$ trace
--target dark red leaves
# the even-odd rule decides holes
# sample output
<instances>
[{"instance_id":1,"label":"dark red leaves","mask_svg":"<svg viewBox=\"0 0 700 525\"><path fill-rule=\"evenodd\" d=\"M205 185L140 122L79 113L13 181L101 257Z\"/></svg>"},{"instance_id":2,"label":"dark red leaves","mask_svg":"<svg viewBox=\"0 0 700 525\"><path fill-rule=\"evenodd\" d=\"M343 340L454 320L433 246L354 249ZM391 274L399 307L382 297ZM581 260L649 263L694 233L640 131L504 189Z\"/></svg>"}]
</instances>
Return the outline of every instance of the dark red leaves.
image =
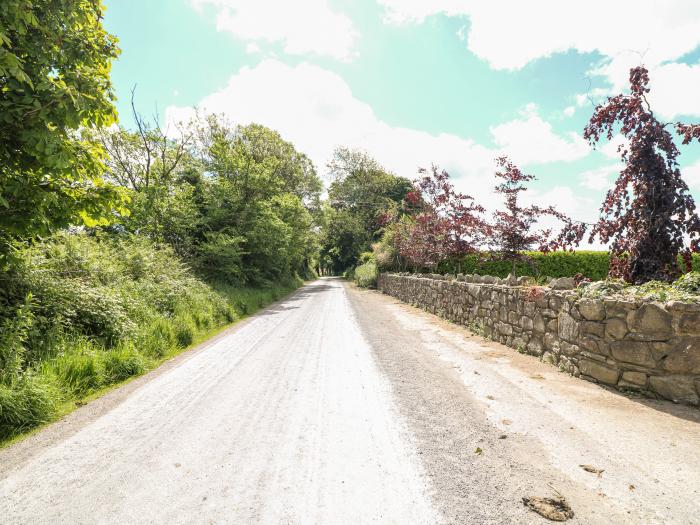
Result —
<instances>
[{"instance_id":1,"label":"dark red leaves","mask_svg":"<svg viewBox=\"0 0 700 525\"><path fill-rule=\"evenodd\" d=\"M472 197L456 192L449 179L449 173L434 166L430 170L420 169L421 177L414 182L415 190L407 195L406 199L408 203L419 207L412 220L401 223L399 233L396 237L397 248L402 257L416 267L429 268L436 266L442 260L476 251L483 239L485 224L479 215L485 210L475 203Z\"/></svg>"},{"instance_id":2,"label":"dark red leaves","mask_svg":"<svg viewBox=\"0 0 700 525\"><path fill-rule=\"evenodd\" d=\"M491 244L502 258L514 261L522 257L521 252L536 248L545 252L560 247L561 241L551 239L551 230L537 230L532 229L540 219L546 216L554 217L566 223L571 222L566 216L552 207L544 208L537 206L522 207L519 202L519 194L527 189L525 184L533 180L534 176L525 174L506 157L500 157L495 161L500 169L495 176L503 182L496 186L495 191L504 196L505 210L494 212L494 221L490 228Z\"/></svg>"},{"instance_id":3,"label":"dark red leaves","mask_svg":"<svg viewBox=\"0 0 700 525\"><path fill-rule=\"evenodd\" d=\"M607 103L597 107L584 131L584 137L595 146L603 136L611 140L616 132L624 136L630 144L618 150L625 165L613 187L608 193L601 208L601 217L589 232L591 242L597 235L603 243L611 242L611 275L637 283L653 280L672 280L679 276L678 255L685 251L686 240L690 238L691 246L696 246L700 235L700 223L693 200L678 168L677 158L680 153L665 125L657 120L650 109L645 96L648 91L649 73L643 66L630 70L631 94L607 98ZM700 139L700 126L677 123L676 128L685 145L695 138ZM583 237L585 228L581 227L574 233Z\"/></svg>"}]
</instances>

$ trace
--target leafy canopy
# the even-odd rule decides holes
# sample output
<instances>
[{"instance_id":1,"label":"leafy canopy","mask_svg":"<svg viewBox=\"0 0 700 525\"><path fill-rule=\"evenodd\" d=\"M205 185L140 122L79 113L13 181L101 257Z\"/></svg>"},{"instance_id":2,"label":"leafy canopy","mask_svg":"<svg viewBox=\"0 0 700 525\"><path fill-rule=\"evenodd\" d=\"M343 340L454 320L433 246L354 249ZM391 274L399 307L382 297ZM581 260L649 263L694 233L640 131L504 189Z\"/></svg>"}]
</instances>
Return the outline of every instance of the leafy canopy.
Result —
<instances>
[{"instance_id":1,"label":"leafy canopy","mask_svg":"<svg viewBox=\"0 0 700 525\"><path fill-rule=\"evenodd\" d=\"M108 126L115 122L116 116L109 74L112 60L119 54L116 39L105 31L101 23L104 7L99 0L3 0L0 4L0 244L0 257L13 239L44 235L57 228L76 222L90 225L109 222L111 208L124 204L121 194L102 179L103 150L98 144L82 136L79 130L93 126Z\"/></svg>"}]
</instances>

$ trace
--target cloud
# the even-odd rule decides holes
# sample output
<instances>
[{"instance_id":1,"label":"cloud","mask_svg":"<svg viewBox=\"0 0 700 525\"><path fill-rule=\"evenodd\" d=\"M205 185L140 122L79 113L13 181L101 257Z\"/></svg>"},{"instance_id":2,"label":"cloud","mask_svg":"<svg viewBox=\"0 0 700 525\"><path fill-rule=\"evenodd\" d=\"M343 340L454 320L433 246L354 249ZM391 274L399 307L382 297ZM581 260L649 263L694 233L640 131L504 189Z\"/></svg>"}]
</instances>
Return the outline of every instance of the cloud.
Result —
<instances>
[{"instance_id":1,"label":"cloud","mask_svg":"<svg viewBox=\"0 0 700 525\"><path fill-rule=\"evenodd\" d=\"M700 191L700 159L693 164L685 168L681 169L681 173L683 178L686 182L691 190Z\"/></svg>"},{"instance_id":2,"label":"cloud","mask_svg":"<svg viewBox=\"0 0 700 525\"><path fill-rule=\"evenodd\" d=\"M521 118L497 125L490 128L496 144L503 150L517 163L525 165L561 161L572 161L585 157L590 151L588 144L578 134L571 132L564 137L555 134L551 125L539 116L535 105L529 104L521 114Z\"/></svg>"},{"instance_id":3,"label":"cloud","mask_svg":"<svg viewBox=\"0 0 700 525\"><path fill-rule=\"evenodd\" d=\"M584 172L580 175L581 185L592 190L601 191L606 190L612 187L613 179L622 169L622 164L612 164Z\"/></svg>"},{"instance_id":4,"label":"cloud","mask_svg":"<svg viewBox=\"0 0 700 525\"><path fill-rule=\"evenodd\" d=\"M385 22L395 24L421 23L429 16L439 14L455 17L468 17L470 24L466 40L468 49L497 70L517 70L535 60L571 50L586 53L597 52L604 58L590 73L604 77L610 84L610 92L618 92L627 86L629 69L644 62L650 69L657 93L652 92L652 99L661 114L669 118L679 115L700 115L700 65L690 66L673 62L700 47L700 3L696 0L590 0L574 10L570 2L558 0L539 0L515 2L508 0L431 0L377 0L385 9Z\"/></svg>"},{"instance_id":5,"label":"cloud","mask_svg":"<svg viewBox=\"0 0 700 525\"><path fill-rule=\"evenodd\" d=\"M675 119L682 115L695 116L700 116L700 64L690 65L682 63L668 63L658 67L651 72L649 100L653 110L668 119Z\"/></svg>"},{"instance_id":6,"label":"cloud","mask_svg":"<svg viewBox=\"0 0 700 525\"><path fill-rule=\"evenodd\" d=\"M337 74L306 62L292 67L274 59L268 59L253 67L245 67L231 77L227 86L202 100L198 108L207 113L224 114L234 122L242 124L257 122L277 130L300 150L308 154L322 174L336 146L347 146L365 150L388 168L407 178L415 178L418 169L436 163L451 173L458 187L489 205L496 202L492 192L495 156L506 153L521 165L579 159L589 150L572 137L562 138L553 133L551 126L540 118L534 106L528 106L519 118L491 129L497 146L482 145L470 139L446 133L435 134L400 126L393 126L378 118L369 105L355 98L346 82ZM193 114L192 108L168 107L166 117L169 122L187 121Z\"/></svg>"},{"instance_id":7,"label":"cloud","mask_svg":"<svg viewBox=\"0 0 700 525\"><path fill-rule=\"evenodd\" d=\"M192 5L199 10L209 6L215 9L217 30L230 32L237 38L247 41L260 41L283 44L285 53L294 55L313 54L332 57L344 61L351 60L355 53L354 49L357 33L350 18L346 15L332 10L327 0L301 0L293 1L263 0L191 0Z\"/></svg>"}]
</instances>

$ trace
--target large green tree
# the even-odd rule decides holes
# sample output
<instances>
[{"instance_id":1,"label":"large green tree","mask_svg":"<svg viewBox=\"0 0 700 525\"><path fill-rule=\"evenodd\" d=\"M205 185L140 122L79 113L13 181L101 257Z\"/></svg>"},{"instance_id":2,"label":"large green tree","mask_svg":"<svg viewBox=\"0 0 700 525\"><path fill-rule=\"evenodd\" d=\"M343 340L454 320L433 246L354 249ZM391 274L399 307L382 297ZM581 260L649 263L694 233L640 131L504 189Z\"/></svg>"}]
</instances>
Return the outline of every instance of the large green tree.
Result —
<instances>
[{"instance_id":1,"label":"large green tree","mask_svg":"<svg viewBox=\"0 0 700 525\"><path fill-rule=\"evenodd\" d=\"M339 273L355 265L361 253L370 250L372 243L380 239L384 221L387 215L398 213L406 195L412 188L411 182L386 170L375 160L363 152L346 148L338 148L328 166L330 174L333 178L328 191L329 208L326 213L322 254L324 260L329 261L332 273Z\"/></svg>"},{"instance_id":2,"label":"large green tree","mask_svg":"<svg viewBox=\"0 0 700 525\"><path fill-rule=\"evenodd\" d=\"M109 126L116 120L110 76L111 61L119 54L116 38L106 32L102 25L104 7L99 0L1 0L0 8L0 258L12 241L47 234L57 228L73 223L97 224L109 221L113 207L123 204L121 192L103 180L103 148L80 132L86 128Z\"/></svg>"},{"instance_id":3,"label":"large green tree","mask_svg":"<svg viewBox=\"0 0 700 525\"><path fill-rule=\"evenodd\" d=\"M272 280L290 272L305 272L314 256L314 216L318 214L319 200L322 184L310 160L282 138L277 132L256 124L233 127L220 119L210 118L200 124L194 157L199 158L205 173L202 220L201 261L205 270L219 277L254 283Z\"/></svg>"}]
</instances>

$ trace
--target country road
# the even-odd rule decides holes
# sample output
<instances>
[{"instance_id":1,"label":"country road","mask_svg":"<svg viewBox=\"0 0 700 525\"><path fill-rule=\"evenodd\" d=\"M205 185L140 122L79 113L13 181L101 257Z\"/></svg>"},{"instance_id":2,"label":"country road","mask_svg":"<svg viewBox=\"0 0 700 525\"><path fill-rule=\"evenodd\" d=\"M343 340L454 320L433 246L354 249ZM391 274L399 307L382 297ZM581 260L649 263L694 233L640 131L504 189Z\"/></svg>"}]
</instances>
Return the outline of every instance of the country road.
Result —
<instances>
[{"instance_id":1,"label":"country road","mask_svg":"<svg viewBox=\"0 0 700 525\"><path fill-rule=\"evenodd\" d=\"M569 524L700 524L700 410L664 402L632 399L560 373L554 368L375 292L361 290L335 279L320 279L193 351L83 407L61 421L0 452L0 524L282 523L287 524L417 524L450 523L469 524L550 523L523 506L522 497L564 495L576 514ZM604 470L600 475L583 470L582 463Z\"/></svg>"}]
</instances>

